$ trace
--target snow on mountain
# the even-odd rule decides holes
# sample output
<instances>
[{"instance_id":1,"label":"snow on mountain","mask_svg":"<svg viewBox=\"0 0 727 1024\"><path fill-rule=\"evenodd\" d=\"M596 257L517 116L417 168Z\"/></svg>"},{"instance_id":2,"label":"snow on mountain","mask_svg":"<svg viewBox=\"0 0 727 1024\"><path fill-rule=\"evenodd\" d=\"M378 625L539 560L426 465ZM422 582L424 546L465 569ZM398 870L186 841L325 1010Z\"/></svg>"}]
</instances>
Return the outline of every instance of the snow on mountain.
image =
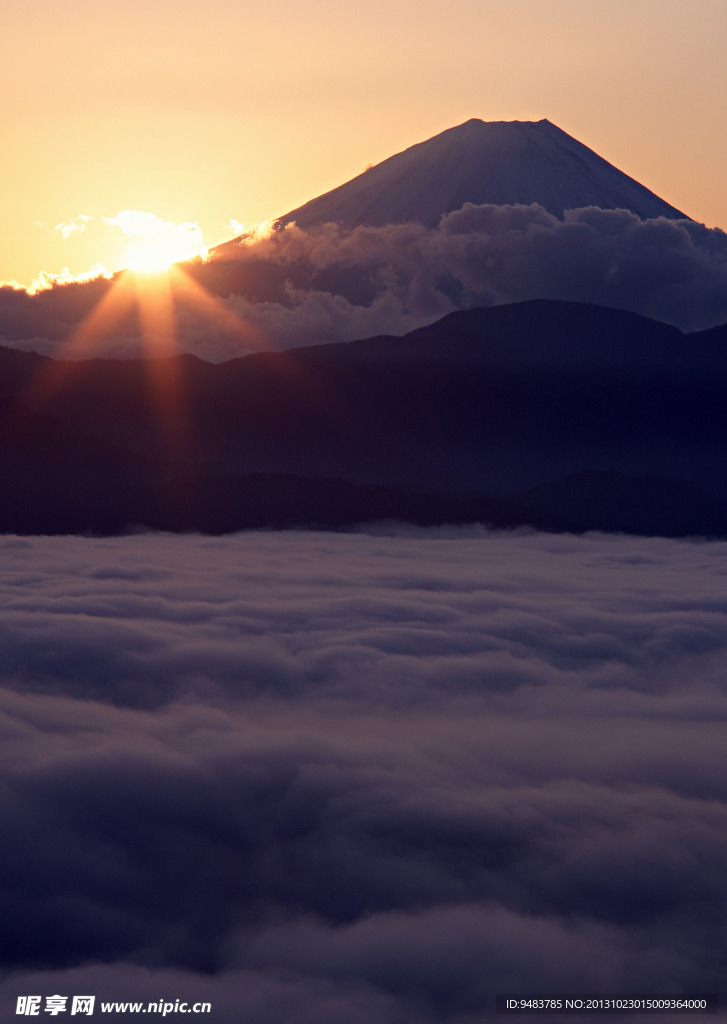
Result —
<instances>
[{"instance_id":1,"label":"snow on mountain","mask_svg":"<svg viewBox=\"0 0 727 1024\"><path fill-rule=\"evenodd\" d=\"M343 184L279 218L281 223L295 221L302 229L334 221L348 228L414 221L435 228L443 214L460 209L463 204L538 204L561 219L565 210L593 206L608 209L628 209L642 218L664 217L679 220L686 216L546 119L538 121L488 122L474 118L389 158Z\"/></svg>"}]
</instances>

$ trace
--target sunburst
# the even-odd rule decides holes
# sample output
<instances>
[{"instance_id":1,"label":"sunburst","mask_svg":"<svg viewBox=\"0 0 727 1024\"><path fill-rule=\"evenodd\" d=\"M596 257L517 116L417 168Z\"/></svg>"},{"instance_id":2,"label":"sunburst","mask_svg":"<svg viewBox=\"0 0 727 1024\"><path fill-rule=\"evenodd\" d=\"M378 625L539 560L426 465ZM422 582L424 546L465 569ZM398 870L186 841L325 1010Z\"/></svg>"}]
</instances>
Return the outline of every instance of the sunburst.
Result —
<instances>
[{"instance_id":1,"label":"sunburst","mask_svg":"<svg viewBox=\"0 0 727 1024\"><path fill-rule=\"evenodd\" d=\"M179 361L173 358L179 353L177 319L179 307L191 309L194 314L240 341L245 349L266 347L260 333L234 314L224 303L191 277L178 262L166 263L149 248L136 268L118 273L99 302L66 340L56 359L45 365L26 391L26 402L35 407L45 406L67 385L80 361L94 357L103 339L112 335L136 309L149 384L149 392L159 426L159 437L166 455L183 459L191 443L185 412L183 369Z\"/></svg>"}]
</instances>

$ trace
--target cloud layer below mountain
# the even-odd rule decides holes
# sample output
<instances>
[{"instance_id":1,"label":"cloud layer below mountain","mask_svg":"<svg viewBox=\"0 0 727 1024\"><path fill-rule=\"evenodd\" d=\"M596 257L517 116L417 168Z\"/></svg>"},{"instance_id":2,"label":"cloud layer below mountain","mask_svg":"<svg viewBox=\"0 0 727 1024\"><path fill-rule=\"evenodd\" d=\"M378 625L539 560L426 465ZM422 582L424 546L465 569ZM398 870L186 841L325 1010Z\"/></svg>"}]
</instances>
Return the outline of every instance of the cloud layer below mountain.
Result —
<instances>
[{"instance_id":1,"label":"cloud layer below mountain","mask_svg":"<svg viewBox=\"0 0 727 1024\"><path fill-rule=\"evenodd\" d=\"M689 221L641 220L633 213L592 208L569 211L561 221L538 206L466 206L444 217L436 230L410 224L342 231L333 225L305 232L292 225L246 247L245 259L310 264L323 277L345 276L368 294L363 301L317 289L289 289L288 303L252 303L237 296L229 300L231 307L265 334L275 347L355 338L380 333L401 334L456 309L542 298L587 302L627 309L693 331L727 322L727 234Z\"/></svg>"},{"instance_id":2,"label":"cloud layer below mountain","mask_svg":"<svg viewBox=\"0 0 727 1024\"><path fill-rule=\"evenodd\" d=\"M595 303L631 310L691 331L727 322L727 234L687 220L642 220L629 212L591 208L569 211L561 221L538 206L466 206L444 217L436 230L409 223L344 231L333 224L303 232L294 225L253 236L226 251L235 258L207 265L203 278L208 287L225 295L213 317L189 308L179 309L176 326L179 348L217 362L256 348L283 348L386 334L402 334L456 309L518 301L539 297ZM6 289L0 292L0 331L6 343L58 356L75 325L65 320L73 306L67 291L58 306L45 301L44 313L37 297L24 303ZM95 354L124 357L148 352L134 324L96 338ZM273 296L250 291L250 271L276 281Z\"/></svg>"},{"instance_id":3,"label":"cloud layer below mountain","mask_svg":"<svg viewBox=\"0 0 727 1024\"><path fill-rule=\"evenodd\" d=\"M215 1022L470 1024L492 1011L495 991L708 991L721 985L725 955L727 795L724 767L727 545L597 536L496 535L482 530L391 530L362 534L262 533L216 538L140 535L120 539L2 537L2 800L7 839L2 848L2 951L8 970L0 989L10 1019L18 994L96 994L99 999L210 999Z\"/></svg>"}]
</instances>

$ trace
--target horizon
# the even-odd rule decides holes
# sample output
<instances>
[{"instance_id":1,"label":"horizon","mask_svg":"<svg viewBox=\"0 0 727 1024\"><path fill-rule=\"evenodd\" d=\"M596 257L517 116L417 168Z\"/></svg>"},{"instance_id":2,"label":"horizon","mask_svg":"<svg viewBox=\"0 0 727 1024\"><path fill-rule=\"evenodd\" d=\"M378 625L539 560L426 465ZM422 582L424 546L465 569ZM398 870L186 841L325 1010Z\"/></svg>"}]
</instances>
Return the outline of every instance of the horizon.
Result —
<instances>
[{"instance_id":1,"label":"horizon","mask_svg":"<svg viewBox=\"0 0 727 1024\"><path fill-rule=\"evenodd\" d=\"M214 0L202 13L186 2L174 17L166 0L130 3L109 22L86 0L77 0L72 26L45 0L12 12L7 33L13 56L0 72L8 105L6 190L0 213L5 244L0 255L0 281L28 286L42 274L84 274L101 264L111 272L130 264L133 240L127 213L154 216L162 233L182 235L200 252L264 221L274 219L351 179L371 165L467 121L549 121L686 214L706 226L727 226L721 171L727 158L727 139L705 126L720 124L727 77L719 43L727 28L727 10L714 0L701 4L698 14L678 0L629 7L629 35L622 33L619 4L592 6L585 12L568 0L549 5L547 16L533 0L520 0L514 5L458 3L444 14L433 0L413 20L407 4L375 5L364 24L353 14L331 20L328 3L320 2L304 15L286 0L273 12L238 13L224 0ZM462 20L472 28L462 39Z\"/></svg>"}]
</instances>

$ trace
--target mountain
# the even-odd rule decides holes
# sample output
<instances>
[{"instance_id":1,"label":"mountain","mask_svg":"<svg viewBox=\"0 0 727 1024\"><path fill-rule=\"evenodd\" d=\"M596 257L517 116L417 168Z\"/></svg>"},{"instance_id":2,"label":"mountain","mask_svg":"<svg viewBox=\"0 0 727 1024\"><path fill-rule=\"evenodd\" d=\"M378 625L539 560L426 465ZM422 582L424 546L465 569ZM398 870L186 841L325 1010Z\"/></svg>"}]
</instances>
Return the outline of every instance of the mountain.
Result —
<instances>
[{"instance_id":1,"label":"mountain","mask_svg":"<svg viewBox=\"0 0 727 1024\"><path fill-rule=\"evenodd\" d=\"M673 327L630 313L587 304L539 300L457 312L406 335L256 354L214 365L188 355L167 360L92 360L65 364L0 348L0 396L9 398L0 427L12 433L0 445L0 468L12 484L0 498L0 529L87 530L114 532L136 523L163 529L232 530L249 526L338 525L391 517L420 523L482 521L504 526L522 523L550 529L611 529L658 534L727 536L727 420L727 350L711 332L689 336ZM176 389L179 426L174 447L164 427L164 406L153 401L155 386L169 400L171 385ZM58 386L33 389L38 371ZM102 467L88 480L87 464Z\"/></svg>"},{"instance_id":2,"label":"mountain","mask_svg":"<svg viewBox=\"0 0 727 1024\"><path fill-rule=\"evenodd\" d=\"M463 204L538 204L561 219L565 210L592 206L608 209L627 209L644 219L659 217L682 220L686 216L546 119L535 122L488 122L472 119L386 159L351 180L279 218L281 223L295 221L302 229L334 221L348 228L414 221L434 228L444 214L460 209Z\"/></svg>"}]
</instances>

